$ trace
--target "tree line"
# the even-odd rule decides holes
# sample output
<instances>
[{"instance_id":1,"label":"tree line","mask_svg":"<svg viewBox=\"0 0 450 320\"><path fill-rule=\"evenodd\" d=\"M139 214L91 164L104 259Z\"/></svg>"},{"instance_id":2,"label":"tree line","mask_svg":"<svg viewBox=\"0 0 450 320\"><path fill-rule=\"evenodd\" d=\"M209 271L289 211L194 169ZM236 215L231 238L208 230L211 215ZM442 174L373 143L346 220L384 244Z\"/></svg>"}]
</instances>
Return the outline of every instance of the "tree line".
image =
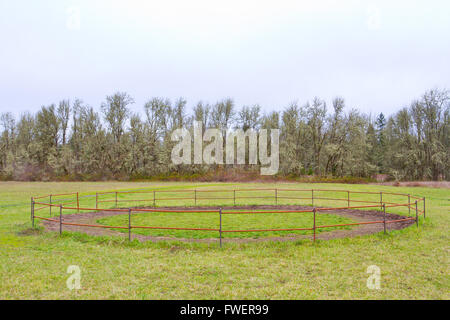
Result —
<instances>
[{"instance_id":1,"label":"tree line","mask_svg":"<svg viewBox=\"0 0 450 320\"><path fill-rule=\"evenodd\" d=\"M0 177L5 180L46 180L59 179L82 180L150 178L174 175L198 177L219 170L255 171L260 169L247 165L174 165L171 161L171 151L176 142L170 140L173 130L182 127L192 130L194 120L202 122L204 128L241 129L280 129L280 166L278 175L284 177L297 177L307 175L334 177L372 177L378 174L384 174L394 180L450 180L450 96L447 90L432 89L426 92L418 99L387 118L382 114L371 116L354 109L346 111L344 98L334 98L330 107L323 99L317 98L302 104L292 103L282 110L264 114L259 105L237 107L232 99L225 99L212 104L199 101L189 113L186 99L180 98L174 102L163 98L153 98L146 102L141 113L133 113L130 107L134 102L133 98L125 92L118 92L106 97L98 110L78 99L61 101L57 104L43 106L36 114L24 113L17 120L10 112L2 113L0 119L2 130L0 140Z\"/></svg>"}]
</instances>

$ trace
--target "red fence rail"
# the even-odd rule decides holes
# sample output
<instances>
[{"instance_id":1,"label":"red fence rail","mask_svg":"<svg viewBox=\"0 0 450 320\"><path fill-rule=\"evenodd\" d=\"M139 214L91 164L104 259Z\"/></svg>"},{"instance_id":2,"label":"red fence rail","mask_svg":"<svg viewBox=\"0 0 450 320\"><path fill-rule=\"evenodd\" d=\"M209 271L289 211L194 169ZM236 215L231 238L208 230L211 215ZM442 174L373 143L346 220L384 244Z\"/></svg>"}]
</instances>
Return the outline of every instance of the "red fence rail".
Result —
<instances>
[{"instance_id":1,"label":"red fence rail","mask_svg":"<svg viewBox=\"0 0 450 320\"><path fill-rule=\"evenodd\" d=\"M227 189L205 190L194 189L184 190L121 191L99 192L95 194L95 208L80 206L80 201L93 195L80 196L78 192L31 197L31 217L32 227L35 228L35 219L58 223L61 235L64 225L112 229L128 229L128 239L131 240L131 229L181 230L210 231L218 232L220 245L222 247L222 233L266 232L271 231L313 231L313 241L316 241L316 229L371 224L383 224L385 234L387 224L405 221L415 221L419 227L419 216L423 215L425 219L426 209L425 198L406 194L386 192L372 192L325 189L280 189L276 188L266 189ZM273 203L278 204L279 200L285 199L292 200L311 200L311 210L301 210L254 210L242 211L215 209L193 209L189 210L177 209L160 209L156 208L157 201L169 201L192 200L197 207L197 201L208 200L233 200L234 207L238 199L273 199ZM281 214L292 213L311 213L313 222L311 228L281 228L224 230L222 224L222 215L260 214L264 213L277 213ZM216 213L218 217L218 228L198 228L155 226L140 226L131 224L133 212L184 213ZM365 209L367 208L378 208L383 215L381 220L329 225L316 225L316 212L323 211L353 209ZM94 212L103 211L128 213L128 226L111 226L63 222L63 210L89 211ZM386 220L386 208L407 207L409 216L401 219ZM152 202L155 208L118 208L118 204L125 202ZM314 200L322 200L343 201L347 202L347 206L329 207L314 207ZM315 192L340 192L348 194L346 198L314 197ZM352 199L350 194L365 194L380 195L379 200L375 201ZM151 194L151 198L143 199L119 199L119 196L126 194ZM174 193L178 194L183 193L192 194L192 197L173 197L167 196L157 199L157 193ZM383 200L383 195L406 197L404 202L387 202ZM281 194L290 192L307 192L312 197L304 197L285 196ZM203 193L232 193L232 197L217 196L199 197ZM273 192L272 195L263 196L245 195L244 192ZM50 217L46 217L35 215L36 211L42 210L49 207ZM115 203L115 208L98 208L101 203ZM59 208L59 219L52 218L52 208ZM114 199L99 200L99 195L114 195ZM66 202L57 203L53 201L63 196L72 196L72 198L61 199ZM361 203L368 203L365 205L351 205L352 202ZM423 210L418 208L419 202L423 202ZM415 214L414 218L411 214L411 208ZM411 203L411 197L415 201ZM48 202L43 201L48 198ZM77 206L67 206L73 204Z\"/></svg>"}]
</instances>

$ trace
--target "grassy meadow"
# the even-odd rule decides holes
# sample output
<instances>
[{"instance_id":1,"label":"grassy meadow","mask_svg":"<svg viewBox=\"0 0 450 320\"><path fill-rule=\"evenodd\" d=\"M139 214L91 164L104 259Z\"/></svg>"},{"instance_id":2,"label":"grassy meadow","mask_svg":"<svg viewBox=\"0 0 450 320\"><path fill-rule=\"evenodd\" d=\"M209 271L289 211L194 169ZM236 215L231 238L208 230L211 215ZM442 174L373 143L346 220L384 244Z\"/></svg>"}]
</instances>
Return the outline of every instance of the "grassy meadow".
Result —
<instances>
[{"instance_id":1,"label":"grassy meadow","mask_svg":"<svg viewBox=\"0 0 450 320\"><path fill-rule=\"evenodd\" d=\"M281 183L275 184L187 183L103 182L0 182L0 299L446 299L450 298L449 251L449 228L450 190L445 188L403 187L364 185ZM292 242L228 243L221 250L216 243L150 242L128 241L119 237L96 237L78 233L64 232L62 237L55 233L45 232L38 222L35 230L31 229L30 212L30 200L32 196L75 192L79 191L88 196L81 199L81 206L94 207L96 191L158 189L169 195L171 190L236 188L327 189L402 193L427 197L427 220L420 219L420 228L413 226L403 230L345 239L312 242L306 239ZM260 227L308 226L311 222L309 217L299 215L281 220L271 214L265 214L264 220L245 215L224 219L224 227L233 228L244 224L250 228L265 224ZM173 216L138 213L133 215L134 222L144 224L189 225L194 219L197 226L216 224L217 217L199 216ZM67 267L77 265L81 270L81 290L68 290L66 283L68 278ZM369 275L366 268L375 264L381 269L381 290L369 290L366 284ZM153 201L141 202L142 194L119 195L120 206L140 206L151 205ZM326 195L343 201L316 200L315 206L346 206L346 192L338 191ZM265 194L259 192L253 197L238 200L236 205L271 204L270 200L255 198ZM231 199L211 200L199 197L197 205L232 205ZM125 215L99 219L99 223L119 225L127 224ZM112 208L115 204L114 194L100 195L99 201L102 208ZM182 231L163 235L199 238L212 236L196 232ZM175 203L165 200L158 200L157 206L179 205L192 206L192 200L181 200ZM377 201L378 195L352 194L352 200ZM311 205L310 200L303 201L283 199L278 204ZM341 223L348 219L331 215L325 223ZM389 212L408 215L407 208L391 208ZM404 197L391 195L385 201L405 201ZM70 197L58 199L54 197L53 203L73 201ZM35 213L47 217L51 215L47 208ZM154 235L147 230L135 231ZM260 236L272 236L278 234L261 234ZM76 212L68 209L65 214Z\"/></svg>"}]
</instances>

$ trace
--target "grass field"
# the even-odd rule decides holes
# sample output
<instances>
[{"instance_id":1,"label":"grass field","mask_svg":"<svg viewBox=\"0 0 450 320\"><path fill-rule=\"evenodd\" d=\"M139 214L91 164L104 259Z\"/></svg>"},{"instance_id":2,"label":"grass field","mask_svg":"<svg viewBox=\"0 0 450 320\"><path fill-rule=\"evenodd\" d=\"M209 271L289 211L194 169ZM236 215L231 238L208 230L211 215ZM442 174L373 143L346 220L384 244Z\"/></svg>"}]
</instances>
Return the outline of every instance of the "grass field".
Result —
<instances>
[{"instance_id":1,"label":"grass field","mask_svg":"<svg viewBox=\"0 0 450 320\"><path fill-rule=\"evenodd\" d=\"M420 228L413 226L403 230L354 238L312 242L308 240L288 242L229 243L221 249L215 243L149 242L127 241L120 238L92 237L84 234L64 233L62 239L56 234L30 229L30 196L81 191L88 193L103 190L130 190L144 188L159 188L163 190L198 187L208 188L233 187L233 184L141 183L100 182L96 183L35 183L1 182L0 187L0 298L5 299L316 299L448 299L450 286L448 251L449 247L449 189L417 187L401 187L366 185L313 184L277 184L277 187L296 188L320 188L362 191L387 191L425 196L427 200L427 220L420 219ZM72 264L81 268L81 289L70 291L65 282L69 277L67 269ZM367 289L367 268L376 264L381 270L381 290ZM274 188L274 184L239 184L239 188ZM405 209L395 208L391 212L406 215ZM333 206L337 204L324 201L315 205ZM243 200L243 204L255 204L256 200ZM370 195L358 195L359 199L369 200ZM139 214L136 218L147 219Z\"/></svg>"}]
</instances>

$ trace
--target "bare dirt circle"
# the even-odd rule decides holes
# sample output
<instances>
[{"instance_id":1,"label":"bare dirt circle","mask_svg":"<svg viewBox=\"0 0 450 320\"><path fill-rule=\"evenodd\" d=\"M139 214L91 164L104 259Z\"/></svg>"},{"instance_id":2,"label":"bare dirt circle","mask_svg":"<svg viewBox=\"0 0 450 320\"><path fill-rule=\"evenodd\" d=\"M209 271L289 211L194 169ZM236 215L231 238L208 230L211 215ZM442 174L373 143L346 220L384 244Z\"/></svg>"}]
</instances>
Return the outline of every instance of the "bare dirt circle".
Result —
<instances>
[{"instance_id":1,"label":"bare dirt circle","mask_svg":"<svg viewBox=\"0 0 450 320\"><path fill-rule=\"evenodd\" d=\"M377 233L384 231L383 223L375 223L373 224L367 224L355 225L352 229L348 230L337 229L332 231L324 232L316 234L316 239L326 240L340 238L347 238ZM358 223L383 220L383 213L379 211L371 211L348 209L337 209L339 210L317 211L318 215L330 214L343 216L351 219ZM68 223L92 225L98 225L97 220L114 215L127 214L126 212L102 211L92 212L63 215L63 222ZM95 236L103 236L128 237L129 234L106 228L97 228L85 226L63 225L63 231L79 232ZM276 241L293 241L303 239L312 239L313 235L295 235L279 236L260 238L223 238L222 242L253 242ZM218 238L202 239L196 239L160 236L150 236L135 234L131 233L131 237L140 241L170 241L197 242L218 242ZM261 209L284 210L311 210L311 207L301 206L281 206L261 205L259 206L241 206L221 207L225 210L238 210L242 209L251 210ZM386 223L387 230L399 230L408 227L416 222L413 220ZM43 225L46 231L55 232L59 232L59 218L55 217L55 221L43 221ZM390 213L386 213L386 221L404 219L407 217ZM208 210L215 209L214 207L187 207L182 210ZM180 209L180 207L162 207L157 209L174 210Z\"/></svg>"}]
</instances>

